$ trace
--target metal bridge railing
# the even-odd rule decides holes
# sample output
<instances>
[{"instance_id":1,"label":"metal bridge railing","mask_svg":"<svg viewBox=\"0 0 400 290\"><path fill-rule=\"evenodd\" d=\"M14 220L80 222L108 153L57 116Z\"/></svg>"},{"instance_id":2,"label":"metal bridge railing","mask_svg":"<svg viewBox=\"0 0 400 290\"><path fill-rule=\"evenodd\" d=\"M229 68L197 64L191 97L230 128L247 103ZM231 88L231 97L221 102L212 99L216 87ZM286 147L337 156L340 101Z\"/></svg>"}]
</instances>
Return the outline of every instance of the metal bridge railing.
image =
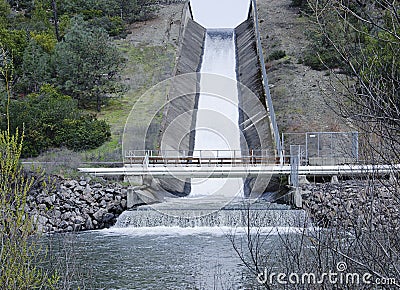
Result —
<instances>
[{"instance_id":1,"label":"metal bridge railing","mask_svg":"<svg viewBox=\"0 0 400 290\"><path fill-rule=\"evenodd\" d=\"M194 150L190 151L180 150L129 150L125 152L124 163L127 165L132 165L155 166L159 165L170 166L220 166L224 165L235 166L242 166L266 164L272 165L280 162L274 157L267 156L267 150L251 150L244 155L241 150Z\"/></svg>"}]
</instances>

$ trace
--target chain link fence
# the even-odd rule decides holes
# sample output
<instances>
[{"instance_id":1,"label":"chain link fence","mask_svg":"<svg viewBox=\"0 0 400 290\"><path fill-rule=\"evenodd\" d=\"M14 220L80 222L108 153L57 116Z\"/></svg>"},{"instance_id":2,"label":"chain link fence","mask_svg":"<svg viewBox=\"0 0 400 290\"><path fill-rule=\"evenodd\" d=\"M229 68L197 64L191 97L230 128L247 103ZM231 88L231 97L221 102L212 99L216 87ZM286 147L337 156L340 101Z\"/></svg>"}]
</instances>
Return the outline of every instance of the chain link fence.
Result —
<instances>
[{"instance_id":1,"label":"chain link fence","mask_svg":"<svg viewBox=\"0 0 400 290\"><path fill-rule=\"evenodd\" d=\"M359 149L358 132L309 132L305 133L282 133L282 145L285 157L285 162L287 162L292 155L291 148L292 145L301 145L304 151L304 156L303 165L330 165L351 164L358 163L359 159Z\"/></svg>"}]
</instances>

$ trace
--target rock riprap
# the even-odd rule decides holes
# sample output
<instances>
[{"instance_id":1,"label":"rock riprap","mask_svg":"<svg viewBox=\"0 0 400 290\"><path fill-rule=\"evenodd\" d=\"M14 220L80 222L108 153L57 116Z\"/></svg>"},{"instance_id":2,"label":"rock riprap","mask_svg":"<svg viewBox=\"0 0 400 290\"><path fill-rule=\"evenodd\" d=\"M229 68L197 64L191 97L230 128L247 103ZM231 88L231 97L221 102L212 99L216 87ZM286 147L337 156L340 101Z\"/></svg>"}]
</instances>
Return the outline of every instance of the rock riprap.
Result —
<instances>
[{"instance_id":1,"label":"rock riprap","mask_svg":"<svg viewBox=\"0 0 400 290\"><path fill-rule=\"evenodd\" d=\"M313 219L316 225L326 227L335 226L333 227L369 228L373 230L400 230L400 210L398 206L398 200L396 196L398 189L394 186L384 181L372 183L366 181L356 180L351 180L347 181L342 181L336 184L329 183L313 184L307 184L302 186L303 207Z\"/></svg>"},{"instance_id":2,"label":"rock riprap","mask_svg":"<svg viewBox=\"0 0 400 290\"><path fill-rule=\"evenodd\" d=\"M63 180L57 179L54 188L49 190L42 187L35 188L29 194L27 198L27 206L26 210L31 214L38 227L39 231L47 233L58 232L67 232L100 229L112 226L115 222L117 217L126 209L127 201L127 188L117 183L103 185L99 183L94 183L87 180Z\"/></svg>"}]
</instances>

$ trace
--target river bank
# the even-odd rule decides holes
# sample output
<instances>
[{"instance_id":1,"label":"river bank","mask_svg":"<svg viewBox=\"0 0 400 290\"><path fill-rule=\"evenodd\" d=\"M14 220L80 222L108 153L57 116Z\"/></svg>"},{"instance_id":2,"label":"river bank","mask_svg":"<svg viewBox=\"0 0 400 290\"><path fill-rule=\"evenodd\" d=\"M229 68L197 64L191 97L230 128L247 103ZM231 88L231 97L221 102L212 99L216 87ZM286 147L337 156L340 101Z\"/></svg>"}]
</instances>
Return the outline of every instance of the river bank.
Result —
<instances>
[{"instance_id":1,"label":"river bank","mask_svg":"<svg viewBox=\"0 0 400 290\"><path fill-rule=\"evenodd\" d=\"M115 224L117 218L123 211L127 209L127 187L115 183L104 185L97 182L92 182L89 178L78 180L67 180L59 178L52 178L50 185L45 186L41 185L31 190L27 198L27 210L33 218L37 225L39 231L46 233L73 232L106 228Z\"/></svg>"},{"instance_id":2,"label":"river bank","mask_svg":"<svg viewBox=\"0 0 400 290\"><path fill-rule=\"evenodd\" d=\"M387 181L377 180L374 182L366 180L348 180L335 183L320 183L306 184L302 185L302 189L303 207L307 212L317 226L330 227L366 229L385 231L398 231L400 227L400 211L398 207L398 201L393 193L396 189L393 185Z\"/></svg>"}]
</instances>

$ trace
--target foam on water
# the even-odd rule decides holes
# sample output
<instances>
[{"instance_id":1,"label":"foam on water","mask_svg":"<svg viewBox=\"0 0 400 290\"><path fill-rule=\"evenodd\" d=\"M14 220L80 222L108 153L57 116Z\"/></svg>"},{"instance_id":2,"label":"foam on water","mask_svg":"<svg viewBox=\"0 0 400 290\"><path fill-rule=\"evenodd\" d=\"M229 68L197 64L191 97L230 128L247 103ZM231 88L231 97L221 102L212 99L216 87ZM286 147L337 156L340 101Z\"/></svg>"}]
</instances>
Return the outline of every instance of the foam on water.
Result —
<instances>
[{"instance_id":1,"label":"foam on water","mask_svg":"<svg viewBox=\"0 0 400 290\"><path fill-rule=\"evenodd\" d=\"M137 228L160 227L197 228L220 227L239 228L248 226L252 228L269 227L303 227L308 224L305 212L300 210L275 209L267 205L263 208L252 207L230 208L219 210L210 211L210 207L206 204L200 204L196 206L192 203L183 203L179 205L166 203L150 206L142 206L135 210L124 211L119 217L115 226L120 228L133 227Z\"/></svg>"},{"instance_id":2,"label":"foam on water","mask_svg":"<svg viewBox=\"0 0 400 290\"><path fill-rule=\"evenodd\" d=\"M113 228L101 230L99 232L108 236L142 236L182 236L205 235L221 237L222 236L242 236L248 234L248 227L230 227L226 226L218 227L197 227L159 226L157 227L139 227ZM306 229L299 227L262 227L260 228L250 228L250 234L257 234L265 236L291 234L302 234Z\"/></svg>"}]
</instances>

